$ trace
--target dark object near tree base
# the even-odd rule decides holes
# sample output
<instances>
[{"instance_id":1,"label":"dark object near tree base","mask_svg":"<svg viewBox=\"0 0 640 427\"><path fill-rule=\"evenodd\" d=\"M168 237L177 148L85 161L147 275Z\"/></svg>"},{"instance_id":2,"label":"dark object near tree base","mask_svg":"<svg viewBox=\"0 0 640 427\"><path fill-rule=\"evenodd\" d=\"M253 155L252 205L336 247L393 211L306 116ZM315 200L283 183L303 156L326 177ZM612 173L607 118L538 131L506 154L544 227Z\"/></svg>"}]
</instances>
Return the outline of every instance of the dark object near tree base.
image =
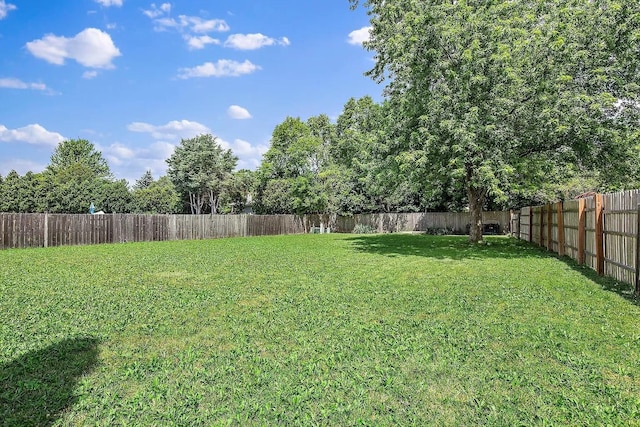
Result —
<instances>
[{"instance_id":1,"label":"dark object near tree base","mask_svg":"<svg viewBox=\"0 0 640 427\"><path fill-rule=\"evenodd\" d=\"M498 223L483 223L483 235L495 235L500 234L500 224ZM467 223L466 230L466 234L469 234L471 225Z\"/></svg>"}]
</instances>

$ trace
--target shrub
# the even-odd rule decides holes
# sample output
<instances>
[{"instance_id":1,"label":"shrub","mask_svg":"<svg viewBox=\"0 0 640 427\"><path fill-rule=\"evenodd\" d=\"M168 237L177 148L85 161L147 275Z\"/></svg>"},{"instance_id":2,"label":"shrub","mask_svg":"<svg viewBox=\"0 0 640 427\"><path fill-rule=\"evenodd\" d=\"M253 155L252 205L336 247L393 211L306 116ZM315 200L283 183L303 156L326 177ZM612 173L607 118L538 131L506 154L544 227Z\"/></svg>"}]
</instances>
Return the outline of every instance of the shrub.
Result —
<instances>
[{"instance_id":1,"label":"shrub","mask_svg":"<svg viewBox=\"0 0 640 427\"><path fill-rule=\"evenodd\" d=\"M356 225L353 230L354 235L355 234L372 234L376 232L374 228L372 226L365 224L356 224Z\"/></svg>"}]
</instances>

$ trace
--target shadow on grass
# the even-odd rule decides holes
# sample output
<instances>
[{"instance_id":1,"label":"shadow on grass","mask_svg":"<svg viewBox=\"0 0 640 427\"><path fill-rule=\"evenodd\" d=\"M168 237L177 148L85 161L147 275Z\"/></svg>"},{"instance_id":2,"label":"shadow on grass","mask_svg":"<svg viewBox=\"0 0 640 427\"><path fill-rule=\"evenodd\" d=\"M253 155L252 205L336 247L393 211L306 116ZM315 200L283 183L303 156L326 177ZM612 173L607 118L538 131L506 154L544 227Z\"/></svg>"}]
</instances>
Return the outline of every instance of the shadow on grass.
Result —
<instances>
[{"instance_id":1,"label":"shadow on grass","mask_svg":"<svg viewBox=\"0 0 640 427\"><path fill-rule=\"evenodd\" d=\"M404 256L421 256L438 259L450 259L461 260L465 259L530 258L543 258L554 257L565 263L571 268L597 284L607 291L616 293L636 305L640 306L640 300L634 297L633 286L608 277L600 276L592 269L586 266L580 265L571 258L559 256L531 243L503 236L485 236L484 244L469 244L467 236L435 236L420 234L379 234L377 235L364 235L348 238L356 251L378 254L391 257Z\"/></svg>"},{"instance_id":2,"label":"shadow on grass","mask_svg":"<svg viewBox=\"0 0 640 427\"><path fill-rule=\"evenodd\" d=\"M43 349L30 352L0 367L0 425L13 426L48 426L54 424L65 410L75 403L74 389L80 376L91 371L96 364L98 351L98 340L91 338L74 338L55 343Z\"/></svg>"},{"instance_id":3,"label":"shadow on grass","mask_svg":"<svg viewBox=\"0 0 640 427\"><path fill-rule=\"evenodd\" d=\"M596 271L584 265L580 265L574 260L568 257L559 257L556 255L557 258L567 264L571 268L597 284L607 291L616 293L625 299L631 302L635 305L640 306L640 301L634 294L634 290L632 285L617 280L610 277L602 276L598 275Z\"/></svg>"},{"instance_id":4,"label":"shadow on grass","mask_svg":"<svg viewBox=\"0 0 640 427\"><path fill-rule=\"evenodd\" d=\"M356 251L376 254L394 257L399 256L420 256L439 259L450 259L461 260L465 259L502 258L539 258L546 257L546 255L521 241L504 236L486 236L482 244L469 244L467 236L435 236L423 234L377 234L375 235L361 235L348 238Z\"/></svg>"}]
</instances>

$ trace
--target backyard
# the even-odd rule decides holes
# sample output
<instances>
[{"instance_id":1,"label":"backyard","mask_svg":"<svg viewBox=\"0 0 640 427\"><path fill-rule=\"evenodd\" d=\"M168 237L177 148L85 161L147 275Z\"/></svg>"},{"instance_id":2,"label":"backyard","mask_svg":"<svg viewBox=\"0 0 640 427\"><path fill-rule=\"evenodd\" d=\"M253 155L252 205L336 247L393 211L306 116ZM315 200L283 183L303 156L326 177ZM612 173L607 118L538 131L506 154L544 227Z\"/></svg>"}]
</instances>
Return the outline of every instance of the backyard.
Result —
<instances>
[{"instance_id":1,"label":"backyard","mask_svg":"<svg viewBox=\"0 0 640 427\"><path fill-rule=\"evenodd\" d=\"M0 251L0 425L502 425L640 425L640 307L630 297L629 288L526 243L505 237L488 237L484 245L470 245L465 237L430 236L417 234L345 235L332 234L220 239L10 250Z\"/></svg>"}]
</instances>

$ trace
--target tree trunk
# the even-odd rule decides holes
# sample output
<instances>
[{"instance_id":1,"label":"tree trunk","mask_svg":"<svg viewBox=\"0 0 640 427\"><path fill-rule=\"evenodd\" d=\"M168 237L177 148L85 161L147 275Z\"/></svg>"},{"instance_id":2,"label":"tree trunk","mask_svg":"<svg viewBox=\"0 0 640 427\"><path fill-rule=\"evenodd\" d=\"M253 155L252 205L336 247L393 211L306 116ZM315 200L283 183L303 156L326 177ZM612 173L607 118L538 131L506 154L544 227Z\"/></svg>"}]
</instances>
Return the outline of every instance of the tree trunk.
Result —
<instances>
[{"instance_id":1,"label":"tree trunk","mask_svg":"<svg viewBox=\"0 0 640 427\"><path fill-rule=\"evenodd\" d=\"M219 199L213 191L210 191L209 195L209 199L211 210L211 215L216 215L218 212L219 203Z\"/></svg>"},{"instance_id":2,"label":"tree trunk","mask_svg":"<svg viewBox=\"0 0 640 427\"><path fill-rule=\"evenodd\" d=\"M470 220L469 241L472 243L479 243L483 238L483 231L482 212L486 195L486 191L482 189L468 187L467 192L469 203Z\"/></svg>"},{"instance_id":3,"label":"tree trunk","mask_svg":"<svg viewBox=\"0 0 640 427\"><path fill-rule=\"evenodd\" d=\"M198 194L197 199L197 214L200 215L202 214L203 207L205 202L204 196L202 194Z\"/></svg>"},{"instance_id":4,"label":"tree trunk","mask_svg":"<svg viewBox=\"0 0 640 427\"><path fill-rule=\"evenodd\" d=\"M197 194L189 192L189 197L191 209L192 214L200 215L202 211L202 207L204 203L204 198L201 194Z\"/></svg>"}]
</instances>

